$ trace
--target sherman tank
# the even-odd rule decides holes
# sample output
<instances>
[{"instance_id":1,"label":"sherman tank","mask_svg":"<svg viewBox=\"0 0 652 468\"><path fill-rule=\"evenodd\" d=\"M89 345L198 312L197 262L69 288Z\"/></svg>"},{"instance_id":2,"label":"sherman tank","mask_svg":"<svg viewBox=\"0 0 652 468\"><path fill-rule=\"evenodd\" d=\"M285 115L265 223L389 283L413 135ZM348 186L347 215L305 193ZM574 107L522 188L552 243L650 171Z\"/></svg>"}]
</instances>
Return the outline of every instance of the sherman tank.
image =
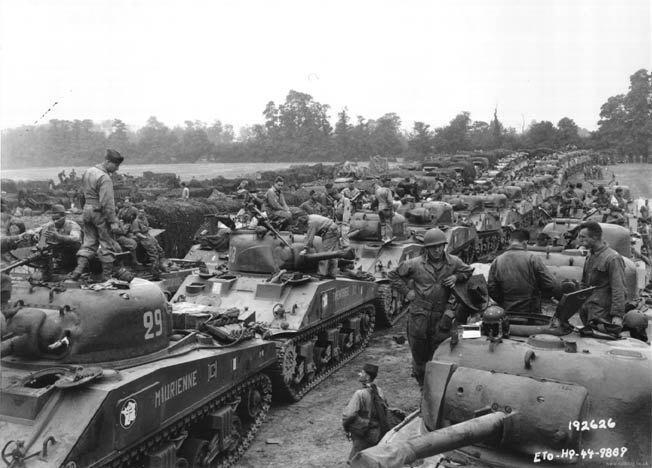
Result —
<instances>
[{"instance_id":1,"label":"sherman tank","mask_svg":"<svg viewBox=\"0 0 652 468\"><path fill-rule=\"evenodd\" d=\"M275 236L270 230L234 230L230 237L228 272L218 275L201 273L189 276L172 300L173 309L199 311L218 307L241 310L244 314L255 313L255 319L265 330L264 337L276 346L277 361L271 372L275 394L281 398L297 401L308 391L365 348L374 329L377 287L373 282L341 278L323 278L315 274L320 261L341 258L353 259L353 250L303 254L303 238L284 231ZM321 246L321 238L315 237L314 245L318 252Z\"/></svg>"},{"instance_id":2,"label":"sherman tank","mask_svg":"<svg viewBox=\"0 0 652 468\"><path fill-rule=\"evenodd\" d=\"M468 264L476 260L479 251L477 230L471 223L457 225L453 223L453 208L451 204L441 201L426 201L424 202L406 202L398 209L398 213L403 215L407 221L407 228L414 238L420 241L426 230L433 228L438 228L444 231L448 241L447 248L448 252L459 257Z\"/></svg>"},{"instance_id":3,"label":"sherman tank","mask_svg":"<svg viewBox=\"0 0 652 468\"><path fill-rule=\"evenodd\" d=\"M652 461L652 436L650 427L652 376L649 371L652 359L652 350L648 344L631 338L608 340L583 337L575 333L559 334L533 333L526 327L514 331L503 321L488 320L486 311L481 328L468 338L466 331L460 338L442 343L427 366L420 409L389 433L377 446L360 452L350 464L355 468L399 468L405 466L435 467L512 468L576 466L591 468L614 466L649 466Z\"/></svg>"},{"instance_id":4,"label":"sherman tank","mask_svg":"<svg viewBox=\"0 0 652 468\"><path fill-rule=\"evenodd\" d=\"M159 467L166 468L231 466L248 446L265 417L271 401L271 380L265 373L276 360L274 344L256 337L253 319L239 320L237 312L215 309L208 313L171 312L160 287L145 280L135 279L130 283L118 282L88 289L62 285L51 286L21 281L15 282L12 293L14 306L3 312L10 317L2 341L2 371L0 391L0 456L7 466L32 468L121 467Z\"/></svg>"},{"instance_id":5,"label":"sherman tank","mask_svg":"<svg viewBox=\"0 0 652 468\"><path fill-rule=\"evenodd\" d=\"M381 239L379 216L376 212L368 211L357 211L353 216L350 224L351 228L350 243L356 254L352 267L353 273L362 278L367 277L375 282L378 286L378 295L376 301L376 321L378 325L389 327L398 321L407 311L406 303L404 297L396 291L392 289L387 278L387 273L409 258L420 255L421 251L421 245L408 230L408 225L405 217L400 211L393 216L393 231L394 239L388 243L383 243Z\"/></svg>"},{"instance_id":6,"label":"sherman tank","mask_svg":"<svg viewBox=\"0 0 652 468\"><path fill-rule=\"evenodd\" d=\"M477 233L478 238L476 250L476 258L482 257L496 253L502 245L504 241L503 228L499 211L495 208L485 209L485 201L483 196L463 196L449 198L447 201L453 206L455 224L465 226L473 226ZM500 199L506 202L506 198L503 194Z\"/></svg>"}]
</instances>

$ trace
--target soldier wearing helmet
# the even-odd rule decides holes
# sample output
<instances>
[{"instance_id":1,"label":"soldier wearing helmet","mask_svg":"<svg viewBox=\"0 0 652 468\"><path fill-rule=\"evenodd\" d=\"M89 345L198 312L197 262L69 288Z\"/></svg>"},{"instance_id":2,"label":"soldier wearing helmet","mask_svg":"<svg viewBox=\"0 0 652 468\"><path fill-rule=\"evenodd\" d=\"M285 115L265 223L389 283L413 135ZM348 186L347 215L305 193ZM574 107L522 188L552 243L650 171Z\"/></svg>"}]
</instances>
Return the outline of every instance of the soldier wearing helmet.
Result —
<instances>
[{"instance_id":1,"label":"soldier wearing helmet","mask_svg":"<svg viewBox=\"0 0 652 468\"><path fill-rule=\"evenodd\" d=\"M413 361L413 375L422 387L426 364L431 358L438 345L450 336L453 314L446 306L453 286L458 283L467 281L474 270L457 257L446 252L447 238L439 228L428 229L424 236L423 255L405 261L387 275L393 287L410 302L407 330Z\"/></svg>"}]
</instances>

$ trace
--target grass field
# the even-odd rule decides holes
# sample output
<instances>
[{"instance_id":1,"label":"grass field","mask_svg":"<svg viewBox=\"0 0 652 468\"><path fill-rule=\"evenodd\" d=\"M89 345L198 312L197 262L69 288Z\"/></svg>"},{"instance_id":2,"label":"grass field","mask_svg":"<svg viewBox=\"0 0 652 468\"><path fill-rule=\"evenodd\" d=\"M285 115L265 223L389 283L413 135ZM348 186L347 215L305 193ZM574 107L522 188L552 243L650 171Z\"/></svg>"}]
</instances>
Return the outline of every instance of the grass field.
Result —
<instances>
[{"instance_id":1,"label":"grass field","mask_svg":"<svg viewBox=\"0 0 652 468\"><path fill-rule=\"evenodd\" d=\"M611 180L611 173L615 174L616 178L620 185L627 185L632 191L634 198L652 199L652 164L619 164L621 165L605 166L604 171L605 182Z\"/></svg>"}]
</instances>

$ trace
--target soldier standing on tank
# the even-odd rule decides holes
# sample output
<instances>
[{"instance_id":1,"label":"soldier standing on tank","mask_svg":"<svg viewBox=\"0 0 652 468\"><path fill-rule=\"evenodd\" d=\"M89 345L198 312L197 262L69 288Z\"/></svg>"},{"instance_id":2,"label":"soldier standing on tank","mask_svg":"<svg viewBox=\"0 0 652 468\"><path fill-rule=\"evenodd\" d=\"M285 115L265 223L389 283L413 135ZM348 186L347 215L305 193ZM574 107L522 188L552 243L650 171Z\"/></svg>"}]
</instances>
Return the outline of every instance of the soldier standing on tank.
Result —
<instances>
[{"instance_id":1,"label":"soldier standing on tank","mask_svg":"<svg viewBox=\"0 0 652 468\"><path fill-rule=\"evenodd\" d=\"M381 228L381 237L384 243L390 241L393 237L393 230L392 223L394 211L392 190L389 187L390 178L386 176L381 177L381 184L375 193L376 199L378 203L378 211Z\"/></svg>"},{"instance_id":2,"label":"soldier standing on tank","mask_svg":"<svg viewBox=\"0 0 652 468\"><path fill-rule=\"evenodd\" d=\"M343 196L341 192L334 188L331 191L330 195L334 202L334 217L340 228L341 235L340 239L342 247L349 247L350 243L348 235L350 228L350 223L353 212L352 202L348 197Z\"/></svg>"},{"instance_id":3,"label":"soldier standing on tank","mask_svg":"<svg viewBox=\"0 0 652 468\"><path fill-rule=\"evenodd\" d=\"M580 288L596 287L580 308L580 318L585 325L614 325L609 331L619 332L622 327L625 313L626 294L625 275L625 265L622 257L602 240L602 229L598 223L592 222L587 222L580 225L578 240L580 245L588 249L590 253L584 264Z\"/></svg>"},{"instance_id":4,"label":"soldier standing on tank","mask_svg":"<svg viewBox=\"0 0 652 468\"><path fill-rule=\"evenodd\" d=\"M373 409L372 391L376 391L381 398L384 399L383 391L374 383L378 373L378 366L371 364L365 364L358 374L358 381L362 384L362 388L357 390L343 411L342 422L345 432L350 436L352 443L352 448L348 460L349 463L357 453L365 449L376 445L380 439L380 425Z\"/></svg>"},{"instance_id":5,"label":"soldier standing on tank","mask_svg":"<svg viewBox=\"0 0 652 468\"><path fill-rule=\"evenodd\" d=\"M423 386L425 367L440 343L449 337L454 315L452 311L447 309L448 300L454 284L467 281L474 270L457 257L446 252L447 238L439 228L428 229L424 236L423 254L404 262L387 274L392 286L410 302L407 330L413 361L413 375L421 387Z\"/></svg>"},{"instance_id":6,"label":"soldier standing on tank","mask_svg":"<svg viewBox=\"0 0 652 468\"><path fill-rule=\"evenodd\" d=\"M554 279L541 258L527 251L527 243L529 239L529 232L525 230L516 230L510 233L510 243L506 251L495 259L491 265L488 278L488 287L489 295L508 313L541 313L541 297L552 295L554 287Z\"/></svg>"},{"instance_id":7,"label":"soldier standing on tank","mask_svg":"<svg viewBox=\"0 0 652 468\"><path fill-rule=\"evenodd\" d=\"M115 243L112 234L119 232L119 225L116 213L113 186L111 175L117 171L124 158L116 150L108 149L103 163L97 165L86 170L82 177L81 188L85 198L85 203L82 216L84 237L82 246L77 255L77 267L69 277L76 281L88 267L91 258L98 256L102 266L102 281L106 281L111 277L115 256L113 251Z\"/></svg>"}]
</instances>

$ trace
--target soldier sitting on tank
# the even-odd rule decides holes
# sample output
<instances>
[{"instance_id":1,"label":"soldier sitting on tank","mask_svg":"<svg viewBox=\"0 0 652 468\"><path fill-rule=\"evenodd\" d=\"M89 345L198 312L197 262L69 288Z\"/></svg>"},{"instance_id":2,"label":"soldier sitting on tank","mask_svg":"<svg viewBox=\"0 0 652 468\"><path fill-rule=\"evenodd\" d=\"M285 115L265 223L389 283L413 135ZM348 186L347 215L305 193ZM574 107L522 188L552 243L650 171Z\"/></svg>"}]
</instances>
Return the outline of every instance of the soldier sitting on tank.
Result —
<instances>
[{"instance_id":1,"label":"soldier sitting on tank","mask_svg":"<svg viewBox=\"0 0 652 468\"><path fill-rule=\"evenodd\" d=\"M541 314L541 298L552 296L554 287L554 279L540 257L527 251L527 244L529 240L529 232L525 230L515 230L510 233L510 243L506 251L499 256L492 262L488 277L488 289L490 297L496 301L507 313L518 313L525 314L530 313Z\"/></svg>"},{"instance_id":2,"label":"soldier sitting on tank","mask_svg":"<svg viewBox=\"0 0 652 468\"><path fill-rule=\"evenodd\" d=\"M292 214L284 198L282 191L284 184L284 178L281 176L277 176L274 183L267 192L265 197L266 211L271 222L277 224L280 229L286 228L292 218Z\"/></svg>"},{"instance_id":3,"label":"soldier sitting on tank","mask_svg":"<svg viewBox=\"0 0 652 468\"><path fill-rule=\"evenodd\" d=\"M324 216L327 212L327 208L320 202L321 196L315 190L311 190L309 193L310 198L298 207L303 210L308 215L312 214L316 214Z\"/></svg>"},{"instance_id":4,"label":"soldier sitting on tank","mask_svg":"<svg viewBox=\"0 0 652 468\"><path fill-rule=\"evenodd\" d=\"M618 333L622 330L626 301L625 265L622 257L602 240L602 229L598 223L592 222L587 222L580 225L578 239L581 246L589 250L589 255L584 264L580 288L596 287L580 308L580 317L584 325L591 326L610 333Z\"/></svg>"},{"instance_id":5,"label":"soldier sitting on tank","mask_svg":"<svg viewBox=\"0 0 652 468\"><path fill-rule=\"evenodd\" d=\"M116 240L123 252L128 252L130 256L132 266L142 266L137 257L137 251L138 243L135 234L132 232L131 227L138 214L138 209L130 204L120 209L118 213L118 221L119 227L115 234Z\"/></svg>"},{"instance_id":6,"label":"soldier sitting on tank","mask_svg":"<svg viewBox=\"0 0 652 468\"><path fill-rule=\"evenodd\" d=\"M425 367L440 343L450 336L454 315L447 307L452 288L455 284L467 281L474 270L457 257L446 252L447 239L443 231L434 227L425 232L423 243L423 254L402 263L388 274L392 287L405 297L409 303L409 313L407 327L407 333L412 355L413 374L420 386L423 386Z\"/></svg>"},{"instance_id":7,"label":"soldier sitting on tank","mask_svg":"<svg viewBox=\"0 0 652 468\"><path fill-rule=\"evenodd\" d=\"M320 236L322 240L321 252L336 251L339 245L340 231L336 223L332 220L323 216L315 214L305 215L300 217L297 224L302 227L306 226L307 231L304 238L304 247L300 254L304 255L310 250L314 248L313 242L315 236ZM337 273L337 259L329 259L319 261L319 274L326 278L335 278Z\"/></svg>"},{"instance_id":8,"label":"soldier sitting on tank","mask_svg":"<svg viewBox=\"0 0 652 468\"><path fill-rule=\"evenodd\" d=\"M563 217L567 217L574 213L576 206L577 200L575 192L573 186L569 185L565 191L560 195L561 199L560 208L560 215Z\"/></svg>"},{"instance_id":9,"label":"soldier sitting on tank","mask_svg":"<svg viewBox=\"0 0 652 468\"><path fill-rule=\"evenodd\" d=\"M607 208L610 203L610 199L609 195L606 191L605 187L603 185L599 185L594 201L594 204L599 208Z\"/></svg>"},{"instance_id":10,"label":"soldier sitting on tank","mask_svg":"<svg viewBox=\"0 0 652 468\"><path fill-rule=\"evenodd\" d=\"M384 401L384 395L382 391L375 383L378 372L378 366L371 364L365 364L362 369L358 372L358 380L362 385L363 388L357 390L343 411L342 420L343 428L352 441L352 448L348 458L349 463L357 453L363 450L376 445L380 439L380 424L377 416L373 408L372 392L376 392Z\"/></svg>"},{"instance_id":11,"label":"soldier sitting on tank","mask_svg":"<svg viewBox=\"0 0 652 468\"><path fill-rule=\"evenodd\" d=\"M146 215L143 211L139 211L138 214L132 222L130 229L139 245L142 247L146 254L151 268L152 280L156 281L160 280L160 275L161 271L165 271L165 268L161 261L163 253L163 251L158 242L149 232L150 228Z\"/></svg>"},{"instance_id":12,"label":"soldier sitting on tank","mask_svg":"<svg viewBox=\"0 0 652 468\"><path fill-rule=\"evenodd\" d=\"M52 281L55 274L69 274L76 266L76 254L81 246L83 240L82 235L82 229L79 224L72 220L66 218L66 212L64 206L60 204L56 204L51 206L51 221L40 230L39 239L43 239L40 243L49 248L50 253L42 264L42 279L45 281Z\"/></svg>"},{"instance_id":13,"label":"soldier sitting on tank","mask_svg":"<svg viewBox=\"0 0 652 468\"><path fill-rule=\"evenodd\" d=\"M625 213L627 206L627 202L623 196L623 191L622 187L617 187L614 194L610 200L610 207L612 214L617 213L621 214Z\"/></svg>"},{"instance_id":14,"label":"soldier sitting on tank","mask_svg":"<svg viewBox=\"0 0 652 468\"><path fill-rule=\"evenodd\" d=\"M351 201L354 207L359 207L363 193L356 187L354 182L350 181L347 187L342 190L342 195L347 198Z\"/></svg>"}]
</instances>

